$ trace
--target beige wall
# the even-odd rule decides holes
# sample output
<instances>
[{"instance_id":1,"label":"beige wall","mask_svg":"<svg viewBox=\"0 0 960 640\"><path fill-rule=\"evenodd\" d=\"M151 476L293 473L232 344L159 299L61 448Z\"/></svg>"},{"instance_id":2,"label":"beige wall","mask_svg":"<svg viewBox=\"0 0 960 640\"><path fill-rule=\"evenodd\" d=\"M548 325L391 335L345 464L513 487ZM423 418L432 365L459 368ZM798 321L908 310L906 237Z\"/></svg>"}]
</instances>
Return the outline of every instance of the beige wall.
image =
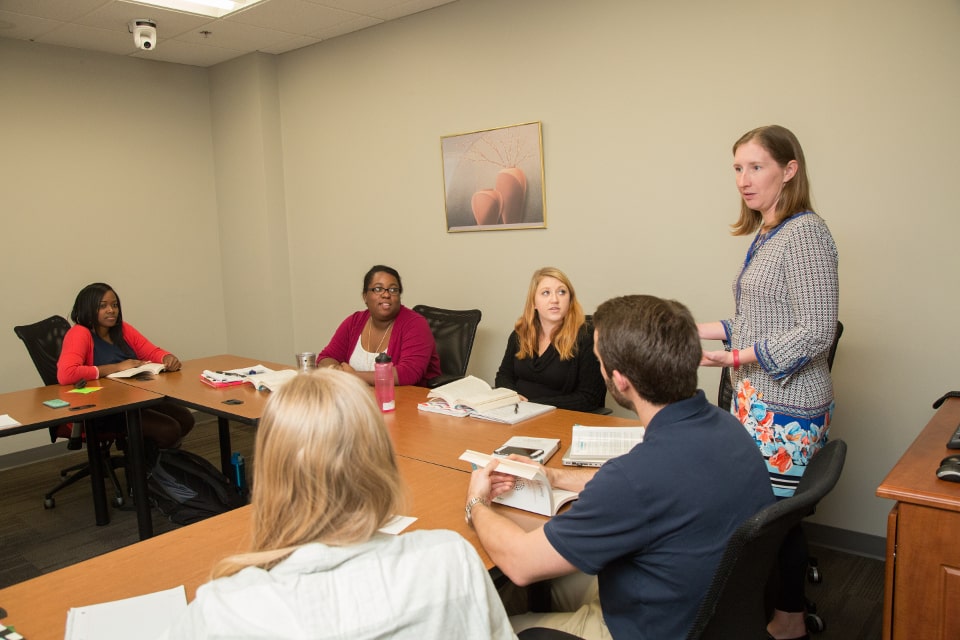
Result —
<instances>
[{"instance_id":1,"label":"beige wall","mask_svg":"<svg viewBox=\"0 0 960 640\"><path fill-rule=\"evenodd\" d=\"M122 301L125 318L155 342L185 359L227 350L210 120L209 82L207 70L0 39L0 213L4 222L0 240L0 271L4 274L0 312L0 392L29 387L42 382L11 327L58 314L68 318L77 292L89 282L104 281L115 287ZM0 453L50 441L45 432L0 439Z\"/></svg>"},{"instance_id":2,"label":"beige wall","mask_svg":"<svg viewBox=\"0 0 960 640\"><path fill-rule=\"evenodd\" d=\"M959 142L960 8L954 0L921 0L912 4L816 1L798 5L700 2L667 3L464 0L278 57L255 55L206 71L0 41L0 61L16 53L13 71L0 64L0 79L16 82L17 103L0 100L0 119L15 136L0 165L18 177L14 193L0 192L5 217L30 205L35 213L13 223L23 241L0 258L9 273L34 253L43 234L64 262L43 277L22 277L0 316L0 327L67 309L78 286L97 278L114 279L130 319L186 358L225 350L282 360L294 349L321 348L344 315L360 307L360 277L373 262L392 264L404 274L405 302L484 310L470 371L491 381L532 269L550 263L568 271L588 312L609 296L640 291L680 299L702 320L719 319L733 311L729 286L749 241L726 234L738 206L730 168L730 145L744 130L774 121L795 130L807 151L817 208L830 225L840 250L841 318L846 326L835 369L837 407L832 435L851 444L844 478L816 516L823 524L882 536L890 503L873 497L876 486L932 413L930 402L957 383L952 330L957 316L955 239L960 221L951 188ZM444 230L440 136L535 120L542 121L548 229L449 234ZM156 186L166 204L116 230L189 246L161 267L103 273L97 233L75 227L79 215L127 214L126 202L105 187L130 191L146 182ZM92 153L100 170L74 168L98 144L113 137L116 121L145 119L165 131L156 166L140 167L125 153ZM0 343L12 364L0 376L3 391L36 383L17 339L0 331ZM128 84L137 80L164 109L131 101ZM54 131L39 116L56 96L63 106ZM69 162L30 167L26 159L44 159L61 144ZM156 224L154 218L173 209L185 228ZM65 194L39 187L51 178L75 185ZM172 288L193 302L187 308L156 292ZM687 465L717 455L692 446ZM716 370L700 377L711 398L716 387Z\"/></svg>"}]
</instances>

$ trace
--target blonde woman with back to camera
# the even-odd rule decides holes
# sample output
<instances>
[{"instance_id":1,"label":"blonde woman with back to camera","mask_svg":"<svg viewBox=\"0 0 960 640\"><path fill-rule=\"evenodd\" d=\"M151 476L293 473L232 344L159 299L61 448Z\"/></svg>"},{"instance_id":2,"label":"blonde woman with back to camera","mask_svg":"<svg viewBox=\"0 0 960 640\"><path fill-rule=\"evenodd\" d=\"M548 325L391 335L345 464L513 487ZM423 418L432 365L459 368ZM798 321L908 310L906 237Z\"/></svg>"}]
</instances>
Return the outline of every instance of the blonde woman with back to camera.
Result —
<instances>
[{"instance_id":1,"label":"blonde woman with back to camera","mask_svg":"<svg viewBox=\"0 0 960 640\"><path fill-rule=\"evenodd\" d=\"M167 638L404 638L423 640L434 638L515 638L489 574L473 547L457 533L443 530L420 530L396 536L377 531L404 508L404 491L388 433L367 385L350 374L330 369L299 375L269 397L255 443L252 503L253 531L250 551L224 559L214 567L211 582L200 587L185 614L167 632Z\"/></svg>"}]
</instances>

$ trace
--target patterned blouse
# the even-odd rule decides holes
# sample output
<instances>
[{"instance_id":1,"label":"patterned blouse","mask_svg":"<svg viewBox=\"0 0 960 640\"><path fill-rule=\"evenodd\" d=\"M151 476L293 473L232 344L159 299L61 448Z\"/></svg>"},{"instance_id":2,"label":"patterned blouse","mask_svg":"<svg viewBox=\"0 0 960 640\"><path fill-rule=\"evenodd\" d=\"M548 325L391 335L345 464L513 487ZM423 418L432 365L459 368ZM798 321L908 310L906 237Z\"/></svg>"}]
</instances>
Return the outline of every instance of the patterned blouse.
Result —
<instances>
[{"instance_id":1,"label":"patterned blouse","mask_svg":"<svg viewBox=\"0 0 960 640\"><path fill-rule=\"evenodd\" d=\"M837 270L838 254L830 232L822 219L812 212L800 212L765 234L758 234L747 253L744 264L733 285L737 312L733 319L723 321L727 342L735 349L754 347L758 360L731 372L735 393L731 410L755 440L766 463L775 495L785 497L792 496L810 459L826 443L833 410L833 391L828 358L837 324L839 291Z\"/></svg>"},{"instance_id":2,"label":"patterned blouse","mask_svg":"<svg viewBox=\"0 0 960 640\"><path fill-rule=\"evenodd\" d=\"M748 252L743 266L733 284L737 315L723 322L727 340L736 350L754 347L759 362L745 365L732 373L735 389L743 379L749 379L771 412L811 419L827 413L833 401L833 390L828 364L828 353L836 330L839 300L838 253L831 234L823 220L813 212L800 212L765 234L758 234Z\"/></svg>"}]
</instances>

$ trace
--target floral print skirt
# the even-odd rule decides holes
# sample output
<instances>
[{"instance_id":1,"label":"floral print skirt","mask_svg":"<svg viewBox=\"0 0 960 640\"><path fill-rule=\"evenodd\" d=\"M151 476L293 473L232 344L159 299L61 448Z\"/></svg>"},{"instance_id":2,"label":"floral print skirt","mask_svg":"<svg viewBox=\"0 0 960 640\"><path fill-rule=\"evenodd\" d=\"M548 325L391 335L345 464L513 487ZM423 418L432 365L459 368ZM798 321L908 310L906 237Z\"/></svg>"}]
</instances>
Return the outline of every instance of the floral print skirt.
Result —
<instances>
[{"instance_id":1,"label":"floral print skirt","mask_svg":"<svg viewBox=\"0 0 960 640\"><path fill-rule=\"evenodd\" d=\"M766 463L774 493L777 498L792 497L809 461L816 452L826 444L833 408L833 403L825 414L812 418L805 418L772 412L763 400L762 394L755 389L749 379L744 379L738 384L730 410L744 426L756 443Z\"/></svg>"}]
</instances>

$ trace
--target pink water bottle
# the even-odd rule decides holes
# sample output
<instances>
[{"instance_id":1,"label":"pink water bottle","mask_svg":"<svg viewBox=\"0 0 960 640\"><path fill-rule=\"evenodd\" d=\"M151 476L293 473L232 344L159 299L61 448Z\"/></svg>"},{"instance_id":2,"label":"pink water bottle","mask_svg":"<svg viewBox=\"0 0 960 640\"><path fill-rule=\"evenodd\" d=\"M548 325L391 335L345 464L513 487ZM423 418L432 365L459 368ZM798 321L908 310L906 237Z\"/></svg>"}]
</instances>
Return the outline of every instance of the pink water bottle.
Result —
<instances>
[{"instance_id":1,"label":"pink water bottle","mask_svg":"<svg viewBox=\"0 0 960 640\"><path fill-rule=\"evenodd\" d=\"M377 403L383 413L395 410L394 385L394 375L392 362L390 356L385 352L378 354L375 360L375 393Z\"/></svg>"}]
</instances>

